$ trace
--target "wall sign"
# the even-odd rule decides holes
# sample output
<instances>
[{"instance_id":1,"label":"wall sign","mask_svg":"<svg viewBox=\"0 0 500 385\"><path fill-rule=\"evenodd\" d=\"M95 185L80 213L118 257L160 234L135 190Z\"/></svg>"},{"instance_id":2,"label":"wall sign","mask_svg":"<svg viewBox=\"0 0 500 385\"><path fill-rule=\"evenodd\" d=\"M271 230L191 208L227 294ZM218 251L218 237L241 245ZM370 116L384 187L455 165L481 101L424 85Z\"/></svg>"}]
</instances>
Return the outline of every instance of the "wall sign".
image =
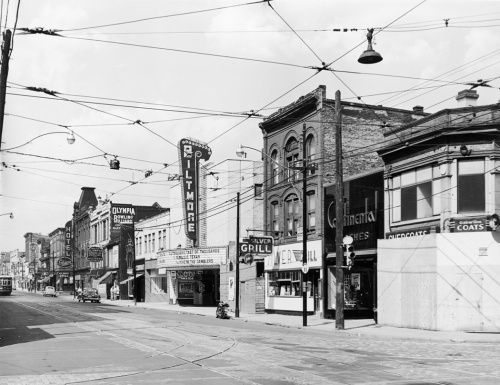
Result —
<instances>
[{"instance_id":1,"label":"wall sign","mask_svg":"<svg viewBox=\"0 0 500 385\"><path fill-rule=\"evenodd\" d=\"M227 247L205 247L201 248L193 248L166 250L157 252L157 267L159 268L163 267L168 268L183 268L187 267L200 268L208 267L213 268L219 268L222 263L226 261L228 253Z\"/></svg>"},{"instance_id":2,"label":"wall sign","mask_svg":"<svg viewBox=\"0 0 500 385\"><path fill-rule=\"evenodd\" d=\"M136 212L134 207L130 204L112 204L111 209L111 231L119 232L121 224L132 224L135 220Z\"/></svg>"},{"instance_id":3,"label":"wall sign","mask_svg":"<svg viewBox=\"0 0 500 385\"><path fill-rule=\"evenodd\" d=\"M72 263L72 250L73 246L72 225L72 221L68 221L65 226L65 237L64 256L58 258L57 265L62 268L67 269L71 268L73 264Z\"/></svg>"},{"instance_id":4,"label":"wall sign","mask_svg":"<svg viewBox=\"0 0 500 385\"><path fill-rule=\"evenodd\" d=\"M295 243L283 245L275 246L272 254L265 257L265 271L287 269L285 270L294 269L301 270L303 263L303 245L301 241L300 243ZM320 267L322 264L322 240L307 241L307 264L309 268Z\"/></svg>"},{"instance_id":5,"label":"wall sign","mask_svg":"<svg viewBox=\"0 0 500 385\"><path fill-rule=\"evenodd\" d=\"M199 174L199 160L202 159L206 161L210 159L212 151L207 145L197 140L189 138L184 138L179 141L179 157L183 205L185 228L185 232L187 237L195 242L198 240L199 194L198 176Z\"/></svg>"},{"instance_id":6,"label":"wall sign","mask_svg":"<svg viewBox=\"0 0 500 385\"><path fill-rule=\"evenodd\" d=\"M454 226L451 227L451 231L456 232L481 232L487 230L487 222L486 217L482 217L460 218L454 218L453 223L454 221Z\"/></svg>"},{"instance_id":7,"label":"wall sign","mask_svg":"<svg viewBox=\"0 0 500 385\"><path fill-rule=\"evenodd\" d=\"M431 233L431 229L434 228L436 233L440 232L440 230L439 226L427 226L429 227L425 227L409 230L390 232L386 233L386 239L392 239L410 237L419 236Z\"/></svg>"}]
</instances>

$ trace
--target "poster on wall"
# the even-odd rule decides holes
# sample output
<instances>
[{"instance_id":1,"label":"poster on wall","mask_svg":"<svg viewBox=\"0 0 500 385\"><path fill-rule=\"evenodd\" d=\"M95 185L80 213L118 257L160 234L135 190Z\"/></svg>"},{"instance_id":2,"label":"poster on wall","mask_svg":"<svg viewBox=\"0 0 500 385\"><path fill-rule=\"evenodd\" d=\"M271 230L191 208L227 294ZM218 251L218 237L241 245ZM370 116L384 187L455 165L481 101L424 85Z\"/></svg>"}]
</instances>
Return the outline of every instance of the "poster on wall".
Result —
<instances>
[{"instance_id":1,"label":"poster on wall","mask_svg":"<svg viewBox=\"0 0 500 385\"><path fill-rule=\"evenodd\" d=\"M361 276L359 273L355 273L351 274L351 285L354 289L359 291L360 290Z\"/></svg>"},{"instance_id":2,"label":"poster on wall","mask_svg":"<svg viewBox=\"0 0 500 385\"><path fill-rule=\"evenodd\" d=\"M229 301L233 301L234 299L235 290L234 283L234 277L229 277L228 280L228 299Z\"/></svg>"}]
</instances>

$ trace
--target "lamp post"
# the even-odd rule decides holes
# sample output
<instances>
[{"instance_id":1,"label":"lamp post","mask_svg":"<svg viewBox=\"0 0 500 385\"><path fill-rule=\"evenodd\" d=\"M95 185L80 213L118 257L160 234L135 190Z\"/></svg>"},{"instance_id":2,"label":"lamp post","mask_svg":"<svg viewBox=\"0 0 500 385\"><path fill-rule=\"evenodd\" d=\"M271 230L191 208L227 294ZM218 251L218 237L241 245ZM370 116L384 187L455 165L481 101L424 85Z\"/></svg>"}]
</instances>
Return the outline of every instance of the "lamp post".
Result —
<instances>
[{"instance_id":1,"label":"lamp post","mask_svg":"<svg viewBox=\"0 0 500 385\"><path fill-rule=\"evenodd\" d=\"M9 215L10 215L10 219L14 219L14 216L12 212L10 213L8 213L0 214L0 216Z\"/></svg>"},{"instance_id":2,"label":"lamp post","mask_svg":"<svg viewBox=\"0 0 500 385\"><path fill-rule=\"evenodd\" d=\"M302 287L303 309L303 326L307 326L307 274L309 269L307 263L307 174L309 170L315 170L316 166L314 163L308 164L306 152L306 124L303 123L302 135L303 153L302 166L285 167L276 163L278 166L288 170L297 170L302 172L302 190L303 222L302 226L303 230L302 278ZM242 146L241 143L236 152L239 157L245 156L245 153L243 147L252 149L262 153L275 164L275 160L265 153L247 146ZM298 199L300 195L295 186L292 182L290 182L291 186L296 190ZM237 288L239 287L239 282L236 282ZM237 277L238 275L238 264L237 266Z\"/></svg>"}]
</instances>

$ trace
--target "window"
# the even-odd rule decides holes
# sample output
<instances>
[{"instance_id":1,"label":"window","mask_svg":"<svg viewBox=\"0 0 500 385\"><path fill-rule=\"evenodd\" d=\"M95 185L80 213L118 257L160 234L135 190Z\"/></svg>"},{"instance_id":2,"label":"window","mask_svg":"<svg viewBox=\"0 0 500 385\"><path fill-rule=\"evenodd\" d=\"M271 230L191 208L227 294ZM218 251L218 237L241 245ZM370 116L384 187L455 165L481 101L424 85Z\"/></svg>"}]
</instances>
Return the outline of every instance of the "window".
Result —
<instances>
[{"instance_id":1,"label":"window","mask_svg":"<svg viewBox=\"0 0 500 385\"><path fill-rule=\"evenodd\" d=\"M151 277L150 280L150 290L151 294L166 294L168 287L167 278L166 276L164 277Z\"/></svg>"},{"instance_id":2,"label":"window","mask_svg":"<svg viewBox=\"0 0 500 385\"><path fill-rule=\"evenodd\" d=\"M139 242L139 238L136 238L135 247L135 248L137 252L137 254L140 254Z\"/></svg>"},{"instance_id":3,"label":"window","mask_svg":"<svg viewBox=\"0 0 500 385\"><path fill-rule=\"evenodd\" d=\"M161 235L162 233L160 230L158 233L158 245L159 249L162 249L163 247Z\"/></svg>"},{"instance_id":4,"label":"window","mask_svg":"<svg viewBox=\"0 0 500 385\"><path fill-rule=\"evenodd\" d=\"M287 179L290 181L297 180L299 171L290 168L297 166L299 155L299 144L295 138L290 138L285 147L286 154L285 158L287 167Z\"/></svg>"},{"instance_id":5,"label":"window","mask_svg":"<svg viewBox=\"0 0 500 385\"><path fill-rule=\"evenodd\" d=\"M458 178L457 182L458 186L458 213L485 212L485 171L484 160L480 160L475 160L459 161L458 166Z\"/></svg>"},{"instance_id":6,"label":"window","mask_svg":"<svg viewBox=\"0 0 500 385\"><path fill-rule=\"evenodd\" d=\"M262 199L262 189L263 185L261 184L255 184L254 186L254 190L255 198L260 199Z\"/></svg>"},{"instance_id":7,"label":"window","mask_svg":"<svg viewBox=\"0 0 500 385\"><path fill-rule=\"evenodd\" d=\"M164 249L167 249L166 236L166 230L163 230L163 245Z\"/></svg>"},{"instance_id":8,"label":"window","mask_svg":"<svg viewBox=\"0 0 500 385\"><path fill-rule=\"evenodd\" d=\"M290 195L285 201L285 208L286 226L287 236L295 236L297 233L297 229L299 221L299 201L296 195Z\"/></svg>"},{"instance_id":9,"label":"window","mask_svg":"<svg viewBox=\"0 0 500 385\"><path fill-rule=\"evenodd\" d=\"M142 237L139 237L139 243L138 247L139 245L138 251L139 249L139 254L142 254Z\"/></svg>"},{"instance_id":10,"label":"window","mask_svg":"<svg viewBox=\"0 0 500 385\"><path fill-rule=\"evenodd\" d=\"M107 221L106 219L103 223L103 239L106 240L107 238Z\"/></svg>"},{"instance_id":11,"label":"window","mask_svg":"<svg viewBox=\"0 0 500 385\"><path fill-rule=\"evenodd\" d=\"M315 196L315 192L313 191L314 192L309 192L307 195L307 208L308 214L307 221L308 231L314 231L315 227L315 205L316 201Z\"/></svg>"},{"instance_id":12,"label":"window","mask_svg":"<svg viewBox=\"0 0 500 385\"><path fill-rule=\"evenodd\" d=\"M279 206L278 202L272 202L271 205L270 220L271 218L271 229L274 233L275 236L277 236L279 231L279 220L278 222L279 214Z\"/></svg>"},{"instance_id":13,"label":"window","mask_svg":"<svg viewBox=\"0 0 500 385\"><path fill-rule=\"evenodd\" d=\"M302 274L300 270L295 271L268 272L268 280L269 284L268 289L268 296L301 296L302 294L300 290L301 284L301 276Z\"/></svg>"},{"instance_id":14,"label":"window","mask_svg":"<svg viewBox=\"0 0 500 385\"><path fill-rule=\"evenodd\" d=\"M276 150L272 152L271 157L272 161L271 168L271 185L275 185L279 183L279 166L278 153Z\"/></svg>"},{"instance_id":15,"label":"window","mask_svg":"<svg viewBox=\"0 0 500 385\"><path fill-rule=\"evenodd\" d=\"M152 236L152 245L151 243L152 249L149 251L154 252L155 252L155 233L153 233Z\"/></svg>"},{"instance_id":16,"label":"window","mask_svg":"<svg viewBox=\"0 0 500 385\"><path fill-rule=\"evenodd\" d=\"M306 158L308 161L308 165L314 162L315 158L316 150L316 140L314 136L313 135L309 135L306 140ZM308 175L311 175L313 172L313 170L308 170Z\"/></svg>"},{"instance_id":17,"label":"window","mask_svg":"<svg viewBox=\"0 0 500 385\"><path fill-rule=\"evenodd\" d=\"M440 214L440 182L436 178L440 175L437 171L437 166L429 166L408 171L394 177L392 182L394 190L391 195L391 204L393 208L392 217L392 221L404 221L429 217Z\"/></svg>"}]
</instances>

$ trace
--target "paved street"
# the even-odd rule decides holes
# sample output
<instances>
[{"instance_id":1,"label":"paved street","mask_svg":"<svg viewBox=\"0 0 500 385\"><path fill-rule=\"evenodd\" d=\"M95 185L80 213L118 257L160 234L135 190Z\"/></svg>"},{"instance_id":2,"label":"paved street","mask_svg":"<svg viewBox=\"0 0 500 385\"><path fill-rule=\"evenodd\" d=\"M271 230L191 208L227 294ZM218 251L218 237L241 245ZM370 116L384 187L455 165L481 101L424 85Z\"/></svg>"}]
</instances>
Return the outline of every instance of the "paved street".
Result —
<instances>
[{"instance_id":1,"label":"paved street","mask_svg":"<svg viewBox=\"0 0 500 385\"><path fill-rule=\"evenodd\" d=\"M237 320L220 320L213 317L152 309L75 302L66 298L47 298L31 293L16 291L9 297L0 297L0 384L156 384L161 383L184 384L198 384L372 384L411 385L424 384L500 384L500 343L466 342L389 338L384 336L305 330Z\"/></svg>"}]
</instances>

